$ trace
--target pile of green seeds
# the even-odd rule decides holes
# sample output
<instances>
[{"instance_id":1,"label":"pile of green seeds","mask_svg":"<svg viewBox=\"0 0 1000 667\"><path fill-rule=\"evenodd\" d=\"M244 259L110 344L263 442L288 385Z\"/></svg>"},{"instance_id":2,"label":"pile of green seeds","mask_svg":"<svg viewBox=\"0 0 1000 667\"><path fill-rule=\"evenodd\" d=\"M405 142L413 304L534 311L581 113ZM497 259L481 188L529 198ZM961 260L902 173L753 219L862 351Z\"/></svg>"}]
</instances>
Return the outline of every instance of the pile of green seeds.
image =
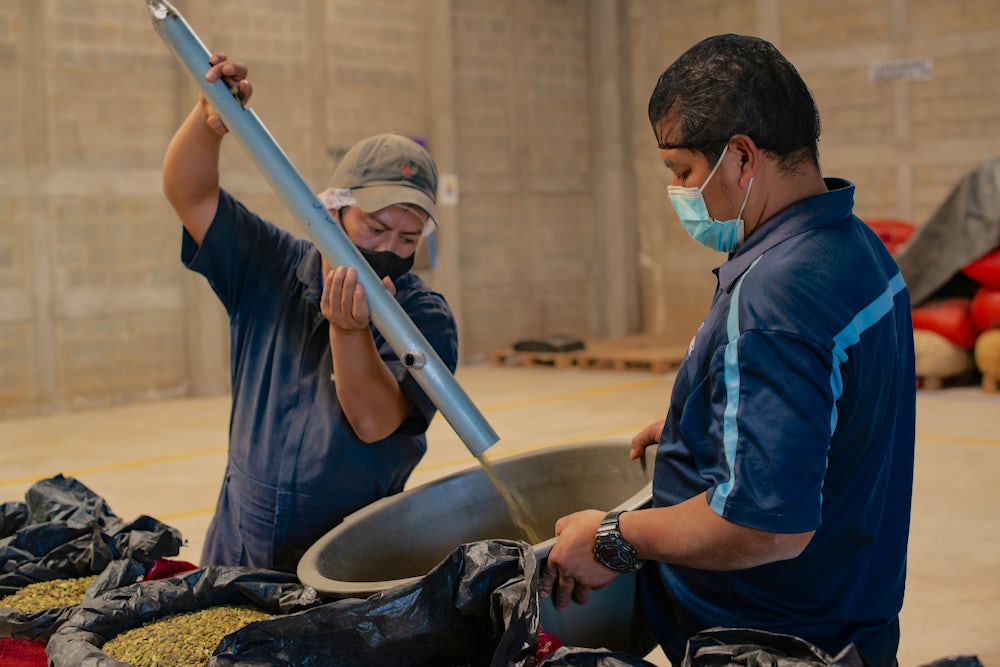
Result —
<instances>
[{"instance_id":1,"label":"pile of green seeds","mask_svg":"<svg viewBox=\"0 0 1000 667\"><path fill-rule=\"evenodd\" d=\"M267 613L255 608L228 606L218 606L196 611L168 616L120 634L105 643L102 650L108 657L139 667L207 666L213 652L224 637L255 621L270 617Z\"/></svg>"},{"instance_id":2,"label":"pile of green seeds","mask_svg":"<svg viewBox=\"0 0 1000 667\"><path fill-rule=\"evenodd\" d=\"M78 605L83 601L87 587L96 579L96 575L86 577L46 581L30 584L12 594L0 599L0 607L7 607L15 609L25 614L30 614L55 608Z\"/></svg>"}]
</instances>

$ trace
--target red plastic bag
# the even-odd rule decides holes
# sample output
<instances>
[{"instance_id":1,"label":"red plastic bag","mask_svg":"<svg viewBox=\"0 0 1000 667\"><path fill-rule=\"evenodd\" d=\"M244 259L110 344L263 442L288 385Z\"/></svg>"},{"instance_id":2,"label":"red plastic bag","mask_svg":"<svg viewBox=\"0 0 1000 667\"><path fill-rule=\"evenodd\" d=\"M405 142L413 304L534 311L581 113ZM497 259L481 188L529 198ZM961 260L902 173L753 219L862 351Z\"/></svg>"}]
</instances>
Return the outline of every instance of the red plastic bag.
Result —
<instances>
[{"instance_id":1,"label":"red plastic bag","mask_svg":"<svg viewBox=\"0 0 1000 667\"><path fill-rule=\"evenodd\" d=\"M186 561L160 558L154 561L148 570L144 578L146 580L155 580L168 578L172 576L193 570L198 569L198 566Z\"/></svg>"},{"instance_id":2,"label":"red plastic bag","mask_svg":"<svg viewBox=\"0 0 1000 667\"><path fill-rule=\"evenodd\" d=\"M46 667L47 661L45 649L47 642L2 638L0 642L0 664L4 667Z\"/></svg>"},{"instance_id":3,"label":"red plastic bag","mask_svg":"<svg viewBox=\"0 0 1000 667\"><path fill-rule=\"evenodd\" d=\"M535 660L538 664L565 644L555 636L545 632L539 627L538 637L538 641Z\"/></svg>"}]
</instances>

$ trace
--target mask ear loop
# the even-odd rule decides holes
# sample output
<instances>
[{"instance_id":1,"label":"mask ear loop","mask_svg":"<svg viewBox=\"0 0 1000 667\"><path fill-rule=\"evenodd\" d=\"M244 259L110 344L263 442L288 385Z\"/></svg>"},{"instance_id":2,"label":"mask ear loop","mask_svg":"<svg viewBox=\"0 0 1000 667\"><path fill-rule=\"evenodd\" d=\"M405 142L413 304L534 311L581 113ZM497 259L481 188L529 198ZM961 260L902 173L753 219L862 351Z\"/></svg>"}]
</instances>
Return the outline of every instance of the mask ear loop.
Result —
<instances>
[{"instance_id":1,"label":"mask ear loop","mask_svg":"<svg viewBox=\"0 0 1000 667\"><path fill-rule=\"evenodd\" d=\"M755 177L751 176L744 199L739 212L737 218L742 220L743 213L746 205L748 201L749 195ZM743 155L742 165L745 165L747 161L747 157ZM726 147L728 149L728 143Z\"/></svg>"},{"instance_id":2,"label":"mask ear loop","mask_svg":"<svg viewBox=\"0 0 1000 667\"><path fill-rule=\"evenodd\" d=\"M703 192L704 188L705 188L720 166L723 159L728 149L728 142L722 152L717 162L713 168L709 175L703 183L698 189Z\"/></svg>"},{"instance_id":3,"label":"mask ear loop","mask_svg":"<svg viewBox=\"0 0 1000 667\"><path fill-rule=\"evenodd\" d=\"M749 194L754 179L755 178L751 177L748 186L744 199L739 212L736 218L742 220L742 216L746 205L748 200Z\"/></svg>"}]
</instances>

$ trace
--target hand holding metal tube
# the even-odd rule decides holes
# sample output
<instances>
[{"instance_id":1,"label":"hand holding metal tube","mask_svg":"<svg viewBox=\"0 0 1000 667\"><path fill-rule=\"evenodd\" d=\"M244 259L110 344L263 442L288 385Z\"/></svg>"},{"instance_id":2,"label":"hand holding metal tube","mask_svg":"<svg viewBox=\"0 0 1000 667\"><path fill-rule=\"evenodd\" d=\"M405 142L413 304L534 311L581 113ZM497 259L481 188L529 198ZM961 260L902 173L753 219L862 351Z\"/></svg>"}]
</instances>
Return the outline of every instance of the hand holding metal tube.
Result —
<instances>
[{"instance_id":1,"label":"hand holding metal tube","mask_svg":"<svg viewBox=\"0 0 1000 667\"><path fill-rule=\"evenodd\" d=\"M222 53L213 53L209 60L211 67L205 74L205 80L210 83L221 80L225 83L236 100L245 106L252 95L252 87L250 82L247 78L248 70L246 65L237 61L229 61L226 55ZM206 122L217 134L222 135L229 131L219 113L200 92L199 99L206 117Z\"/></svg>"},{"instance_id":2,"label":"hand holding metal tube","mask_svg":"<svg viewBox=\"0 0 1000 667\"><path fill-rule=\"evenodd\" d=\"M363 287L358 280L357 270L350 267L340 266L334 268L324 263L324 282L321 300L321 309L331 326L342 332L354 333L361 332L368 334L370 319L370 311ZM383 279L382 283L390 294L395 295L396 289L389 277Z\"/></svg>"}]
</instances>

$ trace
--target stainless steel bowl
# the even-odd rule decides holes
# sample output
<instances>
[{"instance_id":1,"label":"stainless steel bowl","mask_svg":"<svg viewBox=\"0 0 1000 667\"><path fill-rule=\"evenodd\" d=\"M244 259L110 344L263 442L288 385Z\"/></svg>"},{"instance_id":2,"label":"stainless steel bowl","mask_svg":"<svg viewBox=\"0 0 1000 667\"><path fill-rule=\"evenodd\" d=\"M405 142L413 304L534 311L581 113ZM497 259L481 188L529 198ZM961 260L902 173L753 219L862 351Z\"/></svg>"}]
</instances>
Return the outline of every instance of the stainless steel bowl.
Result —
<instances>
[{"instance_id":1,"label":"stainless steel bowl","mask_svg":"<svg viewBox=\"0 0 1000 667\"><path fill-rule=\"evenodd\" d=\"M298 564L298 578L330 598L362 597L421 578L461 544L488 539L525 539L484 468L478 465L376 502L354 513L310 547ZM582 509L637 509L651 504L654 448L649 448L643 461L628 460L628 441L603 441L555 447L499 460L492 464L502 484L522 498L530 514L527 522L542 541L532 545L541 569L554 541L554 525L558 518ZM587 605L571 604L567 610L556 611L549 600L540 600L540 625L568 646L601 647L645 656L656 645L644 625L636 594L636 575L621 575L605 589L593 593Z\"/></svg>"}]
</instances>

